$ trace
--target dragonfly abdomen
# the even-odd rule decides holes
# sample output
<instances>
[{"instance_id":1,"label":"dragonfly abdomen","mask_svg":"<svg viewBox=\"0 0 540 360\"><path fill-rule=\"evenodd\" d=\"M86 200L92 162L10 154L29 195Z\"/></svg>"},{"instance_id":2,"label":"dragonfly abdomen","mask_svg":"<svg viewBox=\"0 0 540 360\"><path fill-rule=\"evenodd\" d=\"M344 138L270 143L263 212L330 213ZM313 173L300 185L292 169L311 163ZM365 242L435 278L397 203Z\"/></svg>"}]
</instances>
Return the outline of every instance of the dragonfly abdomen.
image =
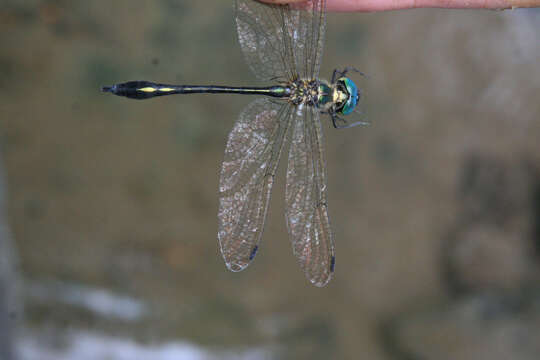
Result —
<instances>
[{"instance_id":1,"label":"dragonfly abdomen","mask_svg":"<svg viewBox=\"0 0 540 360\"><path fill-rule=\"evenodd\" d=\"M128 81L130 82L121 83L110 86L103 87L102 91L112 93L116 95L139 100L168 95L177 94L221 94L225 93L232 94L255 95L262 95L280 98L289 97L291 92L290 87L281 86L259 87L239 87L217 86L212 85L208 86L190 85L174 85L160 84L147 81Z\"/></svg>"}]
</instances>

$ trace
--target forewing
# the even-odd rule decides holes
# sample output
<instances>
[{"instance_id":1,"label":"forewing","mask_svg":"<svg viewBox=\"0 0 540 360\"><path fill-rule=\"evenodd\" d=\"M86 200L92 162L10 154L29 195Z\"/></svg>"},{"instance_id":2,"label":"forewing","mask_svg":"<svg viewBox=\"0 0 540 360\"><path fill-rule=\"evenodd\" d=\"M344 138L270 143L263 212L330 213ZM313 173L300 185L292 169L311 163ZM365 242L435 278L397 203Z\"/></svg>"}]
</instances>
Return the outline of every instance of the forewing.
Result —
<instances>
[{"instance_id":1,"label":"forewing","mask_svg":"<svg viewBox=\"0 0 540 360\"><path fill-rule=\"evenodd\" d=\"M284 80L294 80L299 77L312 78L318 78L326 24L325 19L326 0L315 0L308 3L301 8L295 8L291 5L270 5L251 0L235 0L235 6L237 30L240 44L248 64L256 76L263 80L278 78Z\"/></svg>"},{"instance_id":2,"label":"forewing","mask_svg":"<svg viewBox=\"0 0 540 360\"><path fill-rule=\"evenodd\" d=\"M326 170L323 151L323 137L318 110L311 108L306 108L302 116L297 117L292 129L292 139L289 155L286 184L286 218L290 238L294 252L307 278L316 286L324 286L331 279L334 269L335 260L333 235L330 227L327 207Z\"/></svg>"},{"instance_id":3,"label":"forewing","mask_svg":"<svg viewBox=\"0 0 540 360\"><path fill-rule=\"evenodd\" d=\"M291 117L292 109L287 103L279 104L274 103L267 99L259 99L248 105L241 114L229 135L220 177L218 220L219 224L218 237L221 251L228 268L232 271L240 271L247 267L255 255L262 234L275 173Z\"/></svg>"},{"instance_id":4,"label":"forewing","mask_svg":"<svg viewBox=\"0 0 540 360\"><path fill-rule=\"evenodd\" d=\"M300 11L299 16L300 16L299 25L300 30L296 41L297 45L296 55L299 72L305 78L314 79L318 79L322 57L326 26L326 0L313 0L306 6L304 11Z\"/></svg>"}]
</instances>

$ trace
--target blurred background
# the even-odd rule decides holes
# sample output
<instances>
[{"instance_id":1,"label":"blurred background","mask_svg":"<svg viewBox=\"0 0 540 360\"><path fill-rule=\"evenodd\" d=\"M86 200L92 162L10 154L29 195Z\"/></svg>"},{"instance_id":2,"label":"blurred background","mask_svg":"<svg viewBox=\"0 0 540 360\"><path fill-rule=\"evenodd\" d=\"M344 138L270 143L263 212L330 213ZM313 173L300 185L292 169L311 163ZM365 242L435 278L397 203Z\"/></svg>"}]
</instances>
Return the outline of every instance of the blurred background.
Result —
<instances>
[{"instance_id":1,"label":"blurred background","mask_svg":"<svg viewBox=\"0 0 540 360\"><path fill-rule=\"evenodd\" d=\"M258 85L244 62L236 37L231 1L126 0L106 1L4 0L0 14L0 141L1 145L0 234L0 360L131 359L537 359L540 352L540 266L540 14L539 10L492 11L420 10L370 14L329 14L322 77L329 78L334 67L355 66L369 76L353 78L365 93L363 112L372 125L337 131L325 120L330 213L336 240L337 260L335 278L323 289L307 283L292 253L284 220L284 169L277 179L259 255L247 270L238 274L227 271L217 246L218 177L228 132L250 97L189 95L138 102L99 93L101 86L129 80L151 80L164 83Z\"/></svg>"}]
</instances>

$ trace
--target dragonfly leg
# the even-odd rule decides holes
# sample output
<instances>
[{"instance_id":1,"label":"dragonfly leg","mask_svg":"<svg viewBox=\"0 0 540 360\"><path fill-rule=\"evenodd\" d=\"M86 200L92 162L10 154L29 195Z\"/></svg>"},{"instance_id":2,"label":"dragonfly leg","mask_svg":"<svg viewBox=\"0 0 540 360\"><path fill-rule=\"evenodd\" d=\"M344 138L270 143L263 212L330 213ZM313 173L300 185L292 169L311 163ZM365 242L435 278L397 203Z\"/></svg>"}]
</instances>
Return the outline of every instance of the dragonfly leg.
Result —
<instances>
[{"instance_id":1,"label":"dragonfly leg","mask_svg":"<svg viewBox=\"0 0 540 360\"><path fill-rule=\"evenodd\" d=\"M365 126L370 125L370 122L364 121L358 121L351 123L350 123L345 119L339 116L334 112L328 112L331 117L334 128L339 129L344 129L353 127L358 126Z\"/></svg>"},{"instance_id":2,"label":"dragonfly leg","mask_svg":"<svg viewBox=\"0 0 540 360\"><path fill-rule=\"evenodd\" d=\"M337 79L341 77L345 77L347 73L353 71L363 76L365 76L365 74L357 69L353 67L345 67L342 71L337 69L334 70L332 78L332 83L334 83Z\"/></svg>"},{"instance_id":3,"label":"dragonfly leg","mask_svg":"<svg viewBox=\"0 0 540 360\"><path fill-rule=\"evenodd\" d=\"M340 129L349 128L357 126L367 126L371 124L370 122L366 121L359 121L352 123L348 123L345 125L340 127Z\"/></svg>"},{"instance_id":4,"label":"dragonfly leg","mask_svg":"<svg viewBox=\"0 0 540 360\"><path fill-rule=\"evenodd\" d=\"M337 113L336 112L331 110L327 112L331 117L333 125L334 128L339 129L346 127L347 127L347 121L341 117L337 115Z\"/></svg>"},{"instance_id":5,"label":"dragonfly leg","mask_svg":"<svg viewBox=\"0 0 540 360\"><path fill-rule=\"evenodd\" d=\"M346 120L340 117L334 112L329 112L329 114L331 117L333 125L334 128L339 129L344 127L342 126L346 126L347 122ZM344 124L342 124L338 123L340 122Z\"/></svg>"},{"instance_id":6,"label":"dragonfly leg","mask_svg":"<svg viewBox=\"0 0 540 360\"><path fill-rule=\"evenodd\" d=\"M367 76L364 73L353 67L345 67L342 73L342 76L345 76L348 72L353 71L361 75L362 76Z\"/></svg>"},{"instance_id":7,"label":"dragonfly leg","mask_svg":"<svg viewBox=\"0 0 540 360\"><path fill-rule=\"evenodd\" d=\"M339 69L334 69L331 81L331 82L333 85L336 81L337 75L339 71L337 70Z\"/></svg>"}]
</instances>

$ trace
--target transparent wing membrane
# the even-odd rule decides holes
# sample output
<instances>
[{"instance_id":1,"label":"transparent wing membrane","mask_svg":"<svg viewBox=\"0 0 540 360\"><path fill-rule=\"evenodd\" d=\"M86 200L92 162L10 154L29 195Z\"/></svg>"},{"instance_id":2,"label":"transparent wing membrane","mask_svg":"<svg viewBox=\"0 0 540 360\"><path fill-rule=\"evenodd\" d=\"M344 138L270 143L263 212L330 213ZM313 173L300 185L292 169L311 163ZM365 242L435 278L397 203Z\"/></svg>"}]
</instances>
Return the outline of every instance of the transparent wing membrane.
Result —
<instances>
[{"instance_id":1,"label":"transparent wing membrane","mask_svg":"<svg viewBox=\"0 0 540 360\"><path fill-rule=\"evenodd\" d=\"M265 99L259 99L248 105L241 114L229 136L221 172L219 192L219 205L218 218L219 224L218 235L221 251L228 268L233 271L240 271L247 267L255 255L262 234L275 173L283 147L284 141L294 108L287 103L277 104Z\"/></svg>"},{"instance_id":2,"label":"transparent wing membrane","mask_svg":"<svg viewBox=\"0 0 540 360\"><path fill-rule=\"evenodd\" d=\"M306 78L318 78L325 32L325 12L326 0L315 0L310 2L301 9L296 9L291 5L269 5L250 0L236 0L235 5L237 30L240 44L247 62L255 75L262 80L280 79L291 80L301 77Z\"/></svg>"},{"instance_id":3,"label":"transparent wing membrane","mask_svg":"<svg viewBox=\"0 0 540 360\"><path fill-rule=\"evenodd\" d=\"M327 206L326 181L326 170L323 147L323 139L319 113L316 109L309 108L297 117L292 129L292 137L289 155L286 183L286 218L290 238L294 252L307 278L314 284L318 286L323 286L331 279L335 259L333 237L330 227Z\"/></svg>"}]
</instances>

